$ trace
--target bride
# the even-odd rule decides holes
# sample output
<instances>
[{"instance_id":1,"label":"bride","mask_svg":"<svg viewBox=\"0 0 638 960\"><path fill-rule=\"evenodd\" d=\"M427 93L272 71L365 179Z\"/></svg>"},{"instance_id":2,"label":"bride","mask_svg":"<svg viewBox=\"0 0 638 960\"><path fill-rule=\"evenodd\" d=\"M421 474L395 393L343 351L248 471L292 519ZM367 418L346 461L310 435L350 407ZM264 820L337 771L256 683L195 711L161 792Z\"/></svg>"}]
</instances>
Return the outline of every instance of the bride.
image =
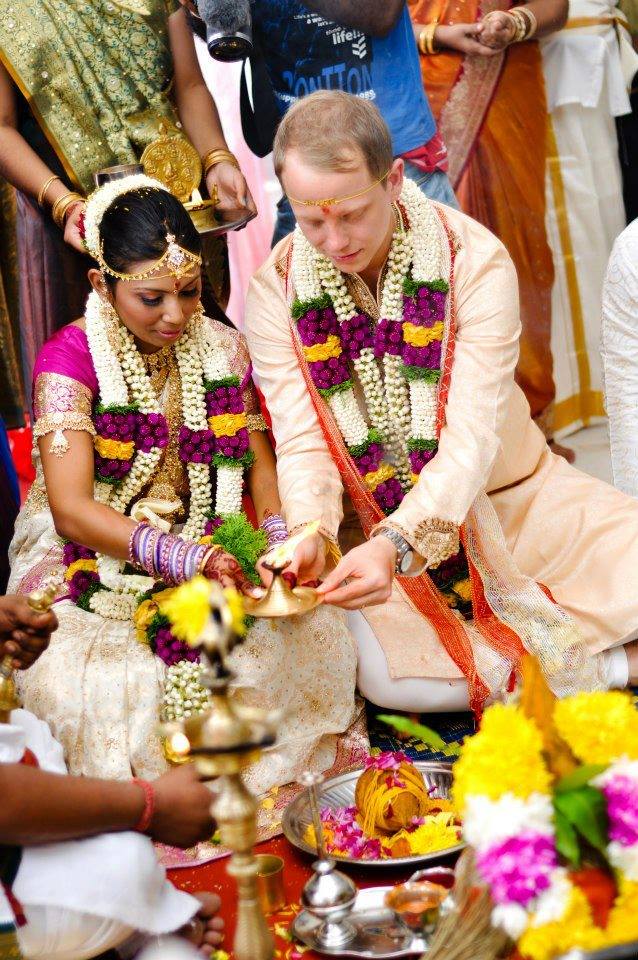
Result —
<instances>
[{"instance_id":1,"label":"bride","mask_svg":"<svg viewBox=\"0 0 638 960\"><path fill-rule=\"evenodd\" d=\"M203 706L205 693L197 681L196 655L174 638L162 609L163 591L199 573L248 593L254 591L256 561L269 545L288 535L279 513L275 463L252 383L248 354L241 334L202 315L200 239L184 207L158 182L137 174L102 186L87 202L83 228L85 246L98 265L88 273L92 288L83 317L58 331L42 349L34 371L34 458L38 474L18 519L11 549L11 591L27 593L51 575L64 579L65 589L56 609L60 625L47 651L20 681L24 706L48 722L64 747L70 773L113 778L154 777L166 768L157 726L161 712L170 719ZM256 620L234 658L237 697L255 706L285 708L279 751L260 761L251 778L259 791L293 780L302 769L330 767L335 757L336 738L353 720L356 656L353 642L338 611L321 608L308 615L283 621ZM262 526L256 531L243 513L243 490L249 493Z\"/></svg>"}]
</instances>

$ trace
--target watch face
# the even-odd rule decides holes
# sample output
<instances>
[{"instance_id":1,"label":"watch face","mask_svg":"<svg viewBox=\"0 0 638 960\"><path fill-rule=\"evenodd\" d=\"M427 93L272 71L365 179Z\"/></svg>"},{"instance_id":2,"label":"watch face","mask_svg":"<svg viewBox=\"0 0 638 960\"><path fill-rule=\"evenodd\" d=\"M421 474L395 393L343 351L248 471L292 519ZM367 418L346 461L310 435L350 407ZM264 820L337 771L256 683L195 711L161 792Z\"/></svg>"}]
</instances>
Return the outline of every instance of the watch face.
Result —
<instances>
[{"instance_id":1,"label":"watch face","mask_svg":"<svg viewBox=\"0 0 638 960\"><path fill-rule=\"evenodd\" d=\"M414 554L411 549L405 552L401 558L399 564L400 572L403 574L407 573L410 569L412 564Z\"/></svg>"}]
</instances>

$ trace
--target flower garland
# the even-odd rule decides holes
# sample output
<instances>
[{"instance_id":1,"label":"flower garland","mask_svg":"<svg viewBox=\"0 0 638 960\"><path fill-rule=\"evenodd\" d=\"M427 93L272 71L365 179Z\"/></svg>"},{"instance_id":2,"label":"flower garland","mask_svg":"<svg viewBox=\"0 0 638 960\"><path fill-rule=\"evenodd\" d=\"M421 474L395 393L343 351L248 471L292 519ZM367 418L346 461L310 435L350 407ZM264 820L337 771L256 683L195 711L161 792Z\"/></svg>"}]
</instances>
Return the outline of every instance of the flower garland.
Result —
<instances>
[{"instance_id":1,"label":"flower garland","mask_svg":"<svg viewBox=\"0 0 638 960\"><path fill-rule=\"evenodd\" d=\"M537 724L515 705L494 705L485 712L480 731L466 742L454 770L454 801L462 815L464 836L475 849L478 876L489 886L494 906L491 921L516 941L519 954L532 960L547 960L575 948L592 950L638 939L638 716L629 694L615 692L582 694L555 703L552 719L561 737L579 760L604 766L580 768L555 785L545 762L543 739ZM578 855L577 836L579 831L605 856L614 871L618 891L604 926L598 925L585 893L563 861L569 853L575 863ZM578 820L583 804L602 811L599 828L591 817Z\"/></svg>"},{"instance_id":2,"label":"flower garland","mask_svg":"<svg viewBox=\"0 0 638 960\"><path fill-rule=\"evenodd\" d=\"M401 215L391 243L381 294L381 318L376 327L369 315L358 311L344 278L333 262L313 248L297 226L293 240L292 275L296 296L291 309L312 380L329 406L352 459L369 490L384 513L392 514L438 450L437 409L443 345L446 333L446 304L449 287L441 228L433 207L413 182L405 180L400 201L408 224L406 228ZM472 615L467 563L463 550L454 559L454 580L449 575L451 568L432 578L449 603L465 617ZM361 410L355 391L357 382L364 396L367 418Z\"/></svg>"}]
</instances>

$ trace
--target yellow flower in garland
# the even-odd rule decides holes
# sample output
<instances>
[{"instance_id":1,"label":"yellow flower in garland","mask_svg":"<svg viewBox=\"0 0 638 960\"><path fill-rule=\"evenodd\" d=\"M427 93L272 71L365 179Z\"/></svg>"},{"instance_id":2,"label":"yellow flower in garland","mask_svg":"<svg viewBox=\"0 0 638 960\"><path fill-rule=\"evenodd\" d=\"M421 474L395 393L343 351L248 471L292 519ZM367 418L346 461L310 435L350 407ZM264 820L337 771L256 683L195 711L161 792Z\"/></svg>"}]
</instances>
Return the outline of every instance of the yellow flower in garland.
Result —
<instances>
[{"instance_id":1,"label":"yellow flower in garland","mask_svg":"<svg viewBox=\"0 0 638 960\"><path fill-rule=\"evenodd\" d=\"M97 562L95 559L87 558L80 558L72 563L68 566L64 575L66 580L70 581L76 572L81 571L93 572L97 570Z\"/></svg>"},{"instance_id":2,"label":"yellow flower in garland","mask_svg":"<svg viewBox=\"0 0 638 960\"><path fill-rule=\"evenodd\" d=\"M135 451L135 445L133 441L120 441L103 437L98 435L94 439L94 446L98 454L105 459L119 459L126 460L131 458Z\"/></svg>"},{"instance_id":3,"label":"yellow flower in garland","mask_svg":"<svg viewBox=\"0 0 638 960\"><path fill-rule=\"evenodd\" d=\"M208 418L208 424L210 428L214 433L216 437L223 436L235 436L238 431L246 427L247 422L245 413L239 414L223 414L212 416Z\"/></svg>"},{"instance_id":4,"label":"yellow flower in garland","mask_svg":"<svg viewBox=\"0 0 638 960\"><path fill-rule=\"evenodd\" d=\"M327 338L325 342L303 348L305 358L309 362L323 361L340 356L342 352L342 347L339 337L331 334Z\"/></svg>"},{"instance_id":5,"label":"yellow flower in garland","mask_svg":"<svg viewBox=\"0 0 638 960\"><path fill-rule=\"evenodd\" d=\"M416 347L423 347L428 345L433 341L442 339L444 329L444 325L442 321L438 321L430 327L423 327L407 321L402 324L405 342Z\"/></svg>"},{"instance_id":6,"label":"yellow flower in garland","mask_svg":"<svg viewBox=\"0 0 638 960\"><path fill-rule=\"evenodd\" d=\"M472 598L472 586L469 577L454 583L452 587L453 591L464 601L469 602Z\"/></svg>"},{"instance_id":7,"label":"yellow flower in garland","mask_svg":"<svg viewBox=\"0 0 638 960\"><path fill-rule=\"evenodd\" d=\"M518 951L522 956L531 960L549 960L578 947L586 951L599 949L605 942L605 932L594 924L589 903L584 893L579 888L573 887L566 910L561 919L535 927L529 926L518 942Z\"/></svg>"},{"instance_id":8,"label":"yellow flower in garland","mask_svg":"<svg viewBox=\"0 0 638 960\"><path fill-rule=\"evenodd\" d=\"M365 474L363 479L368 488L373 492L382 483L394 477L395 475L395 470L389 463L382 462L380 466L376 471L372 471Z\"/></svg>"},{"instance_id":9,"label":"yellow flower in garland","mask_svg":"<svg viewBox=\"0 0 638 960\"><path fill-rule=\"evenodd\" d=\"M153 619L160 611L160 604L174 593L174 588L169 588L158 592L148 599L140 603L133 617L134 624L136 629L136 639L142 643L148 643L148 629Z\"/></svg>"},{"instance_id":10,"label":"yellow flower in garland","mask_svg":"<svg viewBox=\"0 0 638 960\"><path fill-rule=\"evenodd\" d=\"M622 876L619 881L619 892L611 911L605 932L607 943L613 945L624 943L638 939L638 883L630 881Z\"/></svg>"},{"instance_id":11,"label":"yellow flower in garland","mask_svg":"<svg viewBox=\"0 0 638 960\"><path fill-rule=\"evenodd\" d=\"M557 702L554 711L554 720L560 736L564 739L578 759L585 763L607 764L625 755L632 759L638 759L638 713L629 694L619 691L583 693Z\"/></svg>"},{"instance_id":12,"label":"yellow flower in garland","mask_svg":"<svg viewBox=\"0 0 638 960\"><path fill-rule=\"evenodd\" d=\"M210 612L210 581L202 576L197 576L176 588L159 604L160 610L170 621L172 631L177 638L192 647L199 645L201 635Z\"/></svg>"},{"instance_id":13,"label":"yellow flower in garland","mask_svg":"<svg viewBox=\"0 0 638 960\"><path fill-rule=\"evenodd\" d=\"M542 758L542 739L536 724L513 705L496 704L486 709L479 732L465 742L461 754L454 767L453 800L457 809L463 814L467 795L483 795L495 800L507 791L519 797L526 798L534 792L547 793L550 788L550 776Z\"/></svg>"},{"instance_id":14,"label":"yellow flower in garland","mask_svg":"<svg viewBox=\"0 0 638 960\"><path fill-rule=\"evenodd\" d=\"M159 609L170 621L172 631L176 637L192 647L199 646L202 634L210 612L210 600L211 582L202 576L196 576L189 581L170 591L165 591L163 597L159 604ZM245 617L241 595L235 589L225 588L223 592L231 614L233 631L240 636L246 633Z\"/></svg>"}]
</instances>

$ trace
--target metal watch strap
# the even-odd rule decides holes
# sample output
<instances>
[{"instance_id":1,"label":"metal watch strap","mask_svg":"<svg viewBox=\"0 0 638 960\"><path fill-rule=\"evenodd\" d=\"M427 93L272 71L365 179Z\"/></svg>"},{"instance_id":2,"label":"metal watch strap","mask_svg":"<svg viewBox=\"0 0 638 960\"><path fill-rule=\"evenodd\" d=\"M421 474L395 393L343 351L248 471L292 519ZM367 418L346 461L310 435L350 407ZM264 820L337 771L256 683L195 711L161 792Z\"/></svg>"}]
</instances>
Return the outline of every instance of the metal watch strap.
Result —
<instances>
[{"instance_id":1,"label":"metal watch strap","mask_svg":"<svg viewBox=\"0 0 638 960\"><path fill-rule=\"evenodd\" d=\"M393 543L397 550L397 556L395 566L395 574L401 574L401 563L405 555L409 552L413 552L413 548L409 542L397 531L388 527L382 527L375 531L374 536L383 535Z\"/></svg>"}]
</instances>

